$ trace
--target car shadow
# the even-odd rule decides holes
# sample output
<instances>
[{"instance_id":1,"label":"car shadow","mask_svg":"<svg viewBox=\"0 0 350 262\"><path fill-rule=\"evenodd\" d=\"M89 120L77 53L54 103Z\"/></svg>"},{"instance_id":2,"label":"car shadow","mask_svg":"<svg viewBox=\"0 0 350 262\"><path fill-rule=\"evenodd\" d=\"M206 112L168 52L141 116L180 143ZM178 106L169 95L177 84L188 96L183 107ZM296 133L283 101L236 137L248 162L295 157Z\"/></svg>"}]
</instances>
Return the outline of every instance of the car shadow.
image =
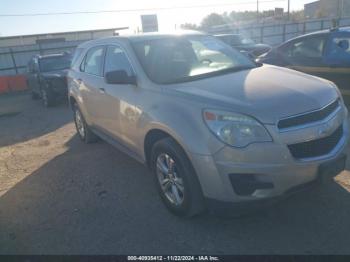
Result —
<instances>
[{"instance_id":1,"label":"car shadow","mask_svg":"<svg viewBox=\"0 0 350 262\"><path fill-rule=\"evenodd\" d=\"M63 102L51 108L45 108L42 104L40 100L32 100L29 93L1 97L0 102L0 111L4 113L0 117L0 147L8 146L14 144L27 141L34 138L47 134L59 128L72 121L72 115L69 109L67 102Z\"/></svg>"},{"instance_id":2,"label":"car shadow","mask_svg":"<svg viewBox=\"0 0 350 262\"><path fill-rule=\"evenodd\" d=\"M166 210L156 192L151 173L141 164L103 142L86 145L75 135L66 144L67 150L46 163L6 192L0 199L0 254L170 254L341 254L350 253L350 236L348 230L350 226L350 193L332 180L309 191L301 193L261 212L239 218L223 218L206 214L190 219L179 218L172 215Z\"/></svg>"}]
</instances>

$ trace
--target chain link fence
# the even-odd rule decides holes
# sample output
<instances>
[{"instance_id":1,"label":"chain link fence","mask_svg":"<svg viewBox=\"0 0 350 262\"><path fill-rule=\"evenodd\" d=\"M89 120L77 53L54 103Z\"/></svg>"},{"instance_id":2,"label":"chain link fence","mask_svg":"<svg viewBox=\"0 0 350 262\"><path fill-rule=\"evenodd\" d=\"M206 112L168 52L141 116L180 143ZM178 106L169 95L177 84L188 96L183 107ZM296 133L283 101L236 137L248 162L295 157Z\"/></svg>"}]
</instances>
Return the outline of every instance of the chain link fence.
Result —
<instances>
[{"instance_id":1,"label":"chain link fence","mask_svg":"<svg viewBox=\"0 0 350 262\"><path fill-rule=\"evenodd\" d=\"M127 29L125 28L113 28L115 29L96 30L54 34L30 36L25 36L0 38L0 76L10 76L24 74L26 71L27 64L32 57L39 54L42 55L66 52L73 52L78 45L88 40L116 35L116 30Z\"/></svg>"},{"instance_id":2,"label":"chain link fence","mask_svg":"<svg viewBox=\"0 0 350 262\"><path fill-rule=\"evenodd\" d=\"M325 19L311 20L300 22L283 22L276 24L261 24L257 23L253 25L239 26L231 24L213 27L206 31L212 34L225 34L229 33L234 34L242 34L247 36L259 43L265 43L274 46L278 45L290 39L304 34L313 32L325 29L330 29L333 25L333 19L329 18L330 19ZM350 17L346 17L338 20L338 24L342 27L346 26L350 26Z\"/></svg>"}]
</instances>

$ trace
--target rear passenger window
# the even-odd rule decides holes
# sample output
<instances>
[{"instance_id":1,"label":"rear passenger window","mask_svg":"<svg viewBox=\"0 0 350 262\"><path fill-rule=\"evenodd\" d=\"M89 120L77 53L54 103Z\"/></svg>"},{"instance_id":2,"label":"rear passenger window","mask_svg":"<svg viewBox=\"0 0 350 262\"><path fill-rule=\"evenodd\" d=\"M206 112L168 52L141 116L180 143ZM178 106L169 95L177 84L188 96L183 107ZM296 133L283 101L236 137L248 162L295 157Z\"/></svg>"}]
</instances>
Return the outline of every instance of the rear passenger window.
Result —
<instances>
[{"instance_id":1,"label":"rear passenger window","mask_svg":"<svg viewBox=\"0 0 350 262\"><path fill-rule=\"evenodd\" d=\"M128 58L127 57L124 51L120 48L116 46L109 46L107 49L105 65L105 73L119 70L123 70L130 76L134 75L134 72Z\"/></svg>"},{"instance_id":2,"label":"rear passenger window","mask_svg":"<svg viewBox=\"0 0 350 262\"><path fill-rule=\"evenodd\" d=\"M317 36L313 37L309 37L301 39L298 41L294 41L292 44L285 48L284 52L288 57L292 58L296 58L300 57L305 58L322 58L326 39L324 36Z\"/></svg>"},{"instance_id":3,"label":"rear passenger window","mask_svg":"<svg viewBox=\"0 0 350 262\"><path fill-rule=\"evenodd\" d=\"M332 40L332 51L340 54L345 55L345 54L350 55L350 33L348 36L338 37L334 37Z\"/></svg>"},{"instance_id":4,"label":"rear passenger window","mask_svg":"<svg viewBox=\"0 0 350 262\"><path fill-rule=\"evenodd\" d=\"M100 76L102 76L102 66L104 51L104 47L102 46L98 46L100 47L95 47L89 50L81 67L81 71L85 72L86 73L95 75Z\"/></svg>"}]
</instances>

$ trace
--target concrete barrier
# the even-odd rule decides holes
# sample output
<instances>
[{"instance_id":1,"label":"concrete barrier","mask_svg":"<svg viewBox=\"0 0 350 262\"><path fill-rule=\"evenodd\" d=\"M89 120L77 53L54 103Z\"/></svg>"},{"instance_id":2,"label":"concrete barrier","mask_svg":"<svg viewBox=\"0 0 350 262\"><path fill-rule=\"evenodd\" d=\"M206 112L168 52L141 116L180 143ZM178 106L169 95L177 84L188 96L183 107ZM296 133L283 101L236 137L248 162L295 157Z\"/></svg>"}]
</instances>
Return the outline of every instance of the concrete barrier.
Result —
<instances>
[{"instance_id":1,"label":"concrete barrier","mask_svg":"<svg viewBox=\"0 0 350 262\"><path fill-rule=\"evenodd\" d=\"M7 79L4 77L0 77L0 94L8 93L9 92Z\"/></svg>"},{"instance_id":2,"label":"concrete barrier","mask_svg":"<svg viewBox=\"0 0 350 262\"><path fill-rule=\"evenodd\" d=\"M28 88L26 81L26 76L24 75L17 75L15 76L0 76L0 95L3 94L11 92L15 92L27 90Z\"/></svg>"}]
</instances>

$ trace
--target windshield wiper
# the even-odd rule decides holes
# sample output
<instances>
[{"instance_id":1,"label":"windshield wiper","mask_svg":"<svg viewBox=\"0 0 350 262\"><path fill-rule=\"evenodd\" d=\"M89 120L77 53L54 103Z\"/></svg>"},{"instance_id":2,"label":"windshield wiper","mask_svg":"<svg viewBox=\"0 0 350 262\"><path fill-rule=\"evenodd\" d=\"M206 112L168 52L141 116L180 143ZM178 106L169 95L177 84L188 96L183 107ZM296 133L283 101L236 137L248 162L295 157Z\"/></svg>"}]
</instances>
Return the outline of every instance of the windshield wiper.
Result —
<instances>
[{"instance_id":1,"label":"windshield wiper","mask_svg":"<svg viewBox=\"0 0 350 262\"><path fill-rule=\"evenodd\" d=\"M203 79L207 78L221 75L230 73L242 71L251 69L256 68L256 66L252 66L251 65L247 66L238 66L224 69L211 72L203 74L192 76L188 76L174 80L167 81L160 84L173 84L187 82Z\"/></svg>"}]
</instances>

